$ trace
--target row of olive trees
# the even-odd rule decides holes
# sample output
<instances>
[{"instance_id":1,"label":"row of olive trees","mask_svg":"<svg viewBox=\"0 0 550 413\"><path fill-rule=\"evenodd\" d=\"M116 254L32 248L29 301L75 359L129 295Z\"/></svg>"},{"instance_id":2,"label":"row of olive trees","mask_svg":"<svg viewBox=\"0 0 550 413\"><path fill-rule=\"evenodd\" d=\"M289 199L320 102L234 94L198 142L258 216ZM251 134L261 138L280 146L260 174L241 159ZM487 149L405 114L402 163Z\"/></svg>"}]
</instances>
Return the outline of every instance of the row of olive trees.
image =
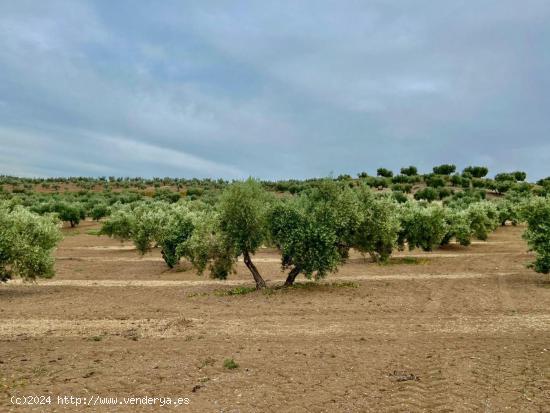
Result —
<instances>
[{"instance_id":1,"label":"row of olive trees","mask_svg":"<svg viewBox=\"0 0 550 413\"><path fill-rule=\"evenodd\" d=\"M286 285L291 285L300 273L309 278L319 279L336 270L347 258L351 248L371 256L374 262L386 262L396 248L421 248L427 252L454 239L467 246L472 238L486 239L488 233L498 227L500 217L496 206L490 202L480 201L447 208L442 206L410 201L399 204L390 196L376 195L365 185L354 188L329 180L323 181L296 196L277 198L264 190L259 182L250 179L244 182L235 182L225 189L215 206L198 203L182 203L170 204L158 202L127 205L117 209L103 225L101 233L122 239L131 239L142 254L158 245L167 264L172 267L183 257L187 258L200 274L208 269L213 277L225 278L234 270L238 257L242 256L245 264L251 273L258 289L265 287L265 282L253 260L253 256L262 245L274 245L281 253L283 269L288 271Z\"/></svg>"},{"instance_id":2,"label":"row of olive trees","mask_svg":"<svg viewBox=\"0 0 550 413\"><path fill-rule=\"evenodd\" d=\"M54 264L53 251L61 237L57 218L51 215L41 216L21 206L5 202L0 202L0 281L6 281L15 276L19 276L25 279L33 279L37 277L43 277L48 278L54 275Z\"/></svg>"}]
</instances>

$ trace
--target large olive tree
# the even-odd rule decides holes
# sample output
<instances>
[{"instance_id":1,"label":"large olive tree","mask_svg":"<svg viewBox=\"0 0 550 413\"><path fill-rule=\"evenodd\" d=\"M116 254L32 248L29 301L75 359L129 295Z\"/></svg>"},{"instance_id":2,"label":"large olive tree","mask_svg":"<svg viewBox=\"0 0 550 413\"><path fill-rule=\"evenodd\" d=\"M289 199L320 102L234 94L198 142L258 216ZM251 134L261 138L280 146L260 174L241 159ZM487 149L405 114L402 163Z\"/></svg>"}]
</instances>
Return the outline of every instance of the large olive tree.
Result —
<instances>
[{"instance_id":1,"label":"large olive tree","mask_svg":"<svg viewBox=\"0 0 550 413\"><path fill-rule=\"evenodd\" d=\"M368 253L374 262L386 262L389 258L393 250L397 245L398 234L401 227L398 211L398 205L393 199L387 196L377 197L371 192L369 188L363 186L359 188L357 195L360 214L359 223L353 237L353 244L354 248L362 253Z\"/></svg>"},{"instance_id":2,"label":"large olive tree","mask_svg":"<svg viewBox=\"0 0 550 413\"><path fill-rule=\"evenodd\" d=\"M526 240L530 249L535 252L536 256L535 261L529 265L537 272L548 274L550 271L550 197L537 197L530 201L523 209L523 214L527 222L527 228L523 236Z\"/></svg>"},{"instance_id":3,"label":"large olive tree","mask_svg":"<svg viewBox=\"0 0 550 413\"><path fill-rule=\"evenodd\" d=\"M265 282L252 260L252 256L267 238L267 230L266 219L271 198L258 181L251 178L243 182L235 182L228 186L221 195L218 205L219 217L219 229L224 240L237 255L242 255L245 264L251 273L258 289L267 287Z\"/></svg>"},{"instance_id":4,"label":"large olive tree","mask_svg":"<svg viewBox=\"0 0 550 413\"><path fill-rule=\"evenodd\" d=\"M61 239L61 234L58 227L56 218L50 215L42 216L33 213L21 206L10 207L3 202L0 206L0 281L5 281L15 276L19 276L25 279L33 279L37 277L51 278L54 274L54 263L53 250Z\"/></svg>"},{"instance_id":5,"label":"large olive tree","mask_svg":"<svg viewBox=\"0 0 550 413\"><path fill-rule=\"evenodd\" d=\"M284 285L288 286L293 284L297 276L301 273L307 278L319 279L336 270L338 266L344 262L353 243L353 238L359 223L359 211L356 197L352 190L331 181L326 180L295 198L280 202L271 209L268 222L272 241L281 251L283 269L291 269Z\"/></svg>"},{"instance_id":6,"label":"large olive tree","mask_svg":"<svg viewBox=\"0 0 550 413\"><path fill-rule=\"evenodd\" d=\"M401 228L399 233L398 242L399 246L403 248L406 241L409 250L420 248L425 251L431 251L442 243L448 231L448 225L445 218L445 212L443 207L436 205L425 205L415 202L409 202L401 205L400 210Z\"/></svg>"}]
</instances>

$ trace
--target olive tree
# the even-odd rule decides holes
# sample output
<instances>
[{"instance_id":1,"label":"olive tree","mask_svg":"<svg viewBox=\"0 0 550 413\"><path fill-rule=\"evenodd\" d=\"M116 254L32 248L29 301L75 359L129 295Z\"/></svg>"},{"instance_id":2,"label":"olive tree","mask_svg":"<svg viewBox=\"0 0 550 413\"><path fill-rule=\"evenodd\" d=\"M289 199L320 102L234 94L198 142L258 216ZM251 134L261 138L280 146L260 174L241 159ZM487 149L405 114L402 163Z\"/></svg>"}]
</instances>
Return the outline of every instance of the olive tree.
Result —
<instances>
[{"instance_id":1,"label":"olive tree","mask_svg":"<svg viewBox=\"0 0 550 413\"><path fill-rule=\"evenodd\" d=\"M94 221L98 221L102 218L103 218L109 215L110 211L109 206L104 203L98 203L91 208L90 215Z\"/></svg>"},{"instance_id":2,"label":"olive tree","mask_svg":"<svg viewBox=\"0 0 550 413\"><path fill-rule=\"evenodd\" d=\"M420 248L425 251L431 251L436 247L440 245L448 231L448 225L445 219L445 212L443 207L436 205L424 205L414 202L410 202L400 205L400 211L401 227L398 238L398 244L402 249L406 241L409 250Z\"/></svg>"},{"instance_id":3,"label":"olive tree","mask_svg":"<svg viewBox=\"0 0 550 413\"><path fill-rule=\"evenodd\" d=\"M86 217L86 211L83 205L77 202L69 202L58 200L42 203L31 206L31 210L40 214L55 213L61 221L69 222L70 226L74 227L79 224L80 221Z\"/></svg>"},{"instance_id":4,"label":"olive tree","mask_svg":"<svg viewBox=\"0 0 550 413\"><path fill-rule=\"evenodd\" d=\"M471 244L471 239L474 235L474 232L470 224L470 219L467 212L465 210L452 208L445 208L445 220L447 224L447 231L441 242L441 245L446 245L454 238L461 246L467 246Z\"/></svg>"},{"instance_id":5,"label":"olive tree","mask_svg":"<svg viewBox=\"0 0 550 413\"><path fill-rule=\"evenodd\" d=\"M393 175L393 171L390 170L386 168L378 168L377 171L377 175L383 177L387 178L391 178Z\"/></svg>"},{"instance_id":6,"label":"olive tree","mask_svg":"<svg viewBox=\"0 0 550 413\"><path fill-rule=\"evenodd\" d=\"M85 210L81 205L77 203L72 203L60 202L54 204L50 212L54 212L58 214L60 220L67 222L69 222L71 227L74 227L80 223L80 221L86 218Z\"/></svg>"},{"instance_id":7,"label":"olive tree","mask_svg":"<svg viewBox=\"0 0 550 413\"><path fill-rule=\"evenodd\" d=\"M519 202L515 202L510 199L501 199L496 205L498 213L498 220L503 227L508 222L515 226L520 220Z\"/></svg>"},{"instance_id":8,"label":"olive tree","mask_svg":"<svg viewBox=\"0 0 550 413\"><path fill-rule=\"evenodd\" d=\"M18 276L27 279L34 279L38 277L49 278L54 275L54 264L53 251L61 238L57 219L52 215L41 216L30 211L21 206L10 207L5 204L0 204L0 281L6 281L14 276Z\"/></svg>"},{"instance_id":9,"label":"olive tree","mask_svg":"<svg viewBox=\"0 0 550 413\"><path fill-rule=\"evenodd\" d=\"M389 258L394 248L396 248L398 235L400 228L400 222L397 203L387 196L377 197L366 187L360 187L358 193L358 205L360 213L359 222L353 238L353 245L355 249L362 253L368 253L374 262L386 262Z\"/></svg>"},{"instance_id":10,"label":"olive tree","mask_svg":"<svg viewBox=\"0 0 550 413\"><path fill-rule=\"evenodd\" d=\"M301 273L308 279L313 278L317 280L336 270L346 259L353 244L353 238L359 223L359 210L355 194L347 187L340 186L330 181L324 181L319 185L290 200L280 201L273 206L269 214L269 229L272 243L278 247L281 252L283 269L290 269L285 285L292 285L297 276Z\"/></svg>"},{"instance_id":11,"label":"olive tree","mask_svg":"<svg viewBox=\"0 0 550 413\"><path fill-rule=\"evenodd\" d=\"M467 208L466 211L474 236L480 240L486 240L489 233L495 230L499 226L498 217L498 210L494 203L486 201L481 201L470 204Z\"/></svg>"},{"instance_id":12,"label":"olive tree","mask_svg":"<svg viewBox=\"0 0 550 413\"><path fill-rule=\"evenodd\" d=\"M230 273L234 271L235 264L238 256L234 247L222 233L220 227L219 213L212 209L206 208L195 212L191 215L193 230L188 238L179 244L176 249L177 254L186 257L201 276L207 268L213 278L222 279L226 279Z\"/></svg>"},{"instance_id":13,"label":"olive tree","mask_svg":"<svg viewBox=\"0 0 550 413\"><path fill-rule=\"evenodd\" d=\"M167 210L168 217L164 227L162 227L158 234L157 242L161 250L161 254L167 265L171 268L178 264L185 251L181 251L178 247L188 239L193 233L196 221L195 214L184 205L173 205Z\"/></svg>"},{"instance_id":14,"label":"olive tree","mask_svg":"<svg viewBox=\"0 0 550 413\"><path fill-rule=\"evenodd\" d=\"M251 257L264 242L267 236L266 216L270 202L270 198L259 182L250 178L243 182L235 182L228 186L221 195L218 205L219 215L219 228L226 243L230 244L237 255L242 255L245 264L251 273L258 289L265 288L266 284L254 263Z\"/></svg>"},{"instance_id":15,"label":"olive tree","mask_svg":"<svg viewBox=\"0 0 550 413\"><path fill-rule=\"evenodd\" d=\"M434 166L433 169L434 174L441 175L449 175L453 174L456 170L456 166L453 164L443 164L438 166Z\"/></svg>"},{"instance_id":16,"label":"olive tree","mask_svg":"<svg viewBox=\"0 0 550 413\"><path fill-rule=\"evenodd\" d=\"M107 220L103 222L100 232L100 235L106 235L121 241L130 240L133 234L136 218L136 217L133 213L131 204L122 206L119 204L114 206L114 211Z\"/></svg>"},{"instance_id":17,"label":"olive tree","mask_svg":"<svg viewBox=\"0 0 550 413\"><path fill-rule=\"evenodd\" d=\"M142 203L136 206L125 206L115 211L104 223L100 233L122 240L131 240L140 254L144 254L156 246L160 247L162 257L167 265L172 268L178 263L182 255L178 251L178 246L190 236L193 230L193 223L190 210L185 204L168 204L164 202Z\"/></svg>"},{"instance_id":18,"label":"olive tree","mask_svg":"<svg viewBox=\"0 0 550 413\"><path fill-rule=\"evenodd\" d=\"M425 200L429 202L431 202L439 198L439 193L437 189L430 187L426 187L420 190L419 190L414 194L414 198L417 200Z\"/></svg>"},{"instance_id":19,"label":"olive tree","mask_svg":"<svg viewBox=\"0 0 550 413\"><path fill-rule=\"evenodd\" d=\"M546 197L538 197L531 200L523 209L523 214L527 223L527 228L523 235L527 242L530 250L535 252L536 256L535 261L528 265L538 272L548 274L550 271L550 198Z\"/></svg>"},{"instance_id":20,"label":"olive tree","mask_svg":"<svg viewBox=\"0 0 550 413\"><path fill-rule=\"evenodd\" d=\"M403 175L409 176L413 176L418 174L418 170L417 169L415 166L408 166L410 167L405 167L401 168L400 173Z\"/></svg>"},{"instance_id":21,"label":"olive tree","mask_svg":"<svg viewBox=\"0 0 550 413\"><path fill-rule=\"evenodd\" d=\"M483 166L469 166L465 168L464 167L463 173L468 174L469 174L473 177L477 178L481 178L485 177L488 173L489 171L487 167Z\"/></svg>"}]
</instances>

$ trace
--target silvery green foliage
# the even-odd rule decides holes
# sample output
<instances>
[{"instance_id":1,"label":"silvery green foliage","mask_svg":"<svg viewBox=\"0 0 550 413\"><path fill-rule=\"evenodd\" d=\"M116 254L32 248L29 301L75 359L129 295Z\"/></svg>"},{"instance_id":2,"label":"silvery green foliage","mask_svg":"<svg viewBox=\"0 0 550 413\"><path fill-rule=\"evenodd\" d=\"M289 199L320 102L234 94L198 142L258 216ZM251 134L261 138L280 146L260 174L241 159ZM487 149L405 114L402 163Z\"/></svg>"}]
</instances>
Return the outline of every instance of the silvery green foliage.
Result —
<instances>
[{"instance_id":1,"label":"silvery green foliage","mask_svg":"<svg viewBox=\"0 0 550 413\"><path fill-rule=\"evenodd\" d=\"M196 220L193 216L197 213L191 211L187 206L180 204L172 204L167 212L169 216L158 234L157 242L161 249L163 258L170 268L175 266L183 255L178 250L179 245L185 242L192 234Z\"/></svg>"},{"instance_id":2,"label":"silvery green foliage","mask_svg":"<svg viewBox=\"0 0 550 413\"><path fill-rule=\"evenodd\" d=\"M55 213L61 221L70 222L71 227L75 227L82 220L86 218L86 211L83 204L79 202L69 202L58 200L48 202L39 204L31 207L32 211L42 214L49 213Z\"/></svg>"},{"instance_id":3,"label":"silvery green foliage","mask_svg":"<svg viewBox=\"0 0 550 413\"><path fill-rule=\"evenodd\" d=\"M201 276L207 268L213 278L226 279L229 274L234 271L235 264L238 256L233 244L224 236L220 228L220 221L218 212L210 209L205 209L194 211L192 215L192 222L193 230L190 236L184 241L178 244L176 251L178 255L186 257Z\"/></svg>"},{"instance_id":4,"label":"silvery green foliage","mask_svg":"<svg viewBox=\"0 0 550 413\"><path fill-rule=\"evenodd\" d=\"M249 178L246 182L234 182L223 192L217 206L219 221L219 228L230 243L234 245L238 255L248 253L253 254L264 242L267 236L266 217L270 202L270 197L257 181Z\"/></svg>"},{"instance_id":5,"label":"silvery green foliage","mask_svg":"<svg viewBox=\"0 0 550 413\"><path fill-rule=\"evenodd\" d=\"M495 230L499 224L499 216L497 208L494 203L486 201L481 201L470 204L465 210L467 214L474 237L480 240L486 240L489 233Z\"/></svg>"},{"instance_id":6,"label":"silvery green foliage","mask_svg":"<svg viewBox=\"0 0 550 413\"><path fill-rule=\"evenodd\" d=\"M426 205L416 202L410 202L400 205L401 230L399 231L398 244L402 249L407 242L409 250L420 248L425 251L431 251L436 247L440 245L448 231L448 225L445 218L445 212L442 206L436 205Z\"/></svg>"},{"instance_id":7,"label":"silvery green foliage","mask_svg":"<svg viewBox=\"0 0 550 413\"><path fill-rule=\"evenodd\" d=\"M443 245L447 244L454 238L460 245L467 246L471 244L471 239L474 235L474 232L470 224L470 220L468 214L465 210L445 208L445 218L447 225L447 232L441 243Z\"/></svg>"},{"instance_id":8,"label":"silvery green foliage","mask_svg":"<svg viewBox=\"0 0 550 413\"><path fill-rule=\"evenodd\" d=\"M387 196L379 197L375 196L368 187L363 186L358 189L358 205L360 213L360 221L354 235L353 244L354 248L363 253L368 253L375 262L384 262L388 260L394 248L396 248L398 236L401 226L398 207L397 203Z\"/></svg>"},{"instance_id":9,"label":"silvery green foliage","mask_svg":"<svg viewBox=\"0 0 550 413\"><path fill-rule=\"evenodd\" d=\"M107 220L103 222L100 233L122 241L131 240L135 230L136 220L136 215L133 211L135 204L124 204L126 205L117 204L113 206L113 211L111 215Z\"/></svg>"},{"instance_id":10,"label":"silvery green foliage","mask_svg":"<svg viewBox=\"0 0 550 413\"><path fill-rule=\"evenodd\" d=\"M175 266L179 261L181 257L176 248L189 237L193 230L193 224L192 213L188 206L182 203L153 202L119 206L103 224L101 233L121 240L132 240L138 251L143 255L156 246L160 247L163 258L169 267Z\"/></svg>"},{"instance_id":11,"label":"silvery green foliage","mask_svg":"<svg viewBox=\"0 0 550 413\"><path fill-rule=\"evenodd\" d=\"M50 215L40 216L20 206L11 206L7 203L0 203L0 280L5 281L13 276L17 276L27 279L33 279L37 277L49 278L54 275L54 263L53 252L56 246L61 239L61 235L57 219Z\"/></svg>"},{"instance_id":12,"label":"silvery green foliage","mask_svg":"<svg viewBox=\"0 0 550 413\"><path fill-rule=\"evenodd\" d=\"M518 204L508 199L503 199L496 204L498 213L498 217L500 224L504 226L509 221L512 225L517 225L520 219L519 214Z\"/></svg>"},{"instance_id":13,"label":"silvery green foliage","mask_svg":"<svg viewBox=\"0 0 550 413\"><path fill-rule=\"evenodd\" d=\"M309 213L299 200L293 199L278 204L272 209L269 222L273 242L281 252L283 269L296 268L297 273L302 273L308 278L322 278L328 273L333 271L344 261L339 249L337 236L334 229L318 216Z\"/></svg>"},{"instance_id":14,"label":"silvery green foliage","mask_svg":"<svg viewBox=\"0 0 550 413\"><path fill-rule=\"evenodd\" d=\"M534 251L536 255L535 261L529 265L536 271L547 274L550 272L550 197L538 197L531 200L528 204L524 205L522 213L526 220L528 226L523 235L527 242L531 251Z\"/></svg>"},{"instance_id":15,"label":"silvery green foliage","mask_svg":"<svg viewBox=\"0 0 550 413\"><path fill-rule=\"evenodd\" d=\"M291 268L295 274L303 273L307 278L319 279L336 270L346 259L359 223L359 211L356 195L348 188L327 180L316 187L304 192L298 197L278 202L273 207L270 212L268 222L272 242L280 249L282 256L282 267L286 269Z\"/></svg>"},{"instance_id":16,"label":"silvery green foliage","mask_svg":"<svg viewBox=\"0 0 550 413\"><path fill-rule=\"evenodd\" d=\"M255 281L257 289L265 288L266 284L257 268L253 262L251 256L268 238L266 216L272 197L266 192L258 181L250 178L243 182L234 182L223 191L217 205L220 232L219 237L227 248L224 253L228 250L233 250L238 255L242 255L245 264L249 270Z\"/></svg>"},{"instance_id":17,"label":"silvery green foliage","mask_svg":"<svg viewBox=\"0 0 550 413\"><path fill-rule=\"evenodd\" d=\"M512 225L516 225L523 220L522 213L526 204L527 206L533 197L532 192L513 191L509 191L504 198L499 200L496 204L501 225L505 225L509 221Z\"/></svg>"}]
</instances>

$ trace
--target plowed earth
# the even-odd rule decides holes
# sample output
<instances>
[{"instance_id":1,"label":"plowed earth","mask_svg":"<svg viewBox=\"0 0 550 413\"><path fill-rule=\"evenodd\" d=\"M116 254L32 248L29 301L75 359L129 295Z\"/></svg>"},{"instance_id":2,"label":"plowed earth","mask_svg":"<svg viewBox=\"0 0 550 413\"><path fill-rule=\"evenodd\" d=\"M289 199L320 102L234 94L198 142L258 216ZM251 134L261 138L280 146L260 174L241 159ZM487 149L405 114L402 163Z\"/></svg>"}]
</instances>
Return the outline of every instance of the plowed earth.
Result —
<instances>
[{"instance_id":1,"label":"plowed earth","mask_svg":"<svg viewBox=\"0 0 550 413\"><path fill-rule=\"evenodd\" d=\"M241 262L236 273L225 282L197 276L184 261L177 269L167 270L157 250L141 258L131 245L86 233L98 225L87 221L75 229L65 229L65 238L56 253L56 278L32 284L12 283L0 286L0 411L78 411L301 412L504 412L550 412L550 280L524 267L532 257L521 237L522 227L501 227L484 243L477 242L466 248L454 244L430 253L397 253L388 265L379 266L355 253L346 265L319 284L238 295L223 295L232 288L252 285L251 277ZM189 405L175 407L114 405L108 406L15 406L9 401L12 395L52 395L118 397L128 396L189 397ZM276 252L266 249L255 255L255 262L270 286L280 285L284 279ZM223 361L232 357L239 367L224 369Z\"/></svg>"}]
</instances>

